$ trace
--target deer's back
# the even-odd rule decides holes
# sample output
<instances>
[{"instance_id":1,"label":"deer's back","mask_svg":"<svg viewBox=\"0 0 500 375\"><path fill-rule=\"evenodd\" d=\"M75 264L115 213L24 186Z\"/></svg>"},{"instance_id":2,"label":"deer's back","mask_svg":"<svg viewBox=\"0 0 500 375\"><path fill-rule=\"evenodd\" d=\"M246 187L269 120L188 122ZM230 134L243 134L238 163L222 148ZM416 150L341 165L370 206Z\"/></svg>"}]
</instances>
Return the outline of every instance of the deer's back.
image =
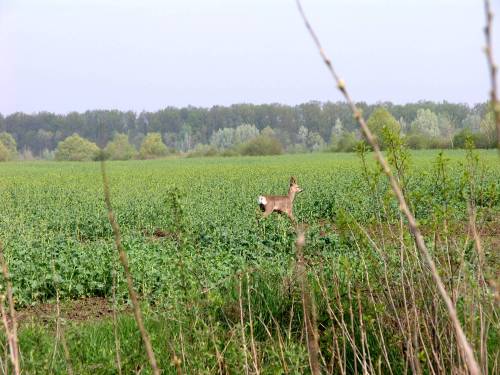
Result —
<instances>
[{"instance_id":1,"label":"deer's back","mask_svg":"<svg viewBox=\"0 0 500 375\"><path fill-rule=\"evenodd\" d=\"M267 195L263 197L265 197L267 201L267 205L271 205L273 209L273 210L277 210L281 211L290 209L291 207L291 202L289 197L287 196L269 195L268 197Z\"/></svg>"}]
</instances>

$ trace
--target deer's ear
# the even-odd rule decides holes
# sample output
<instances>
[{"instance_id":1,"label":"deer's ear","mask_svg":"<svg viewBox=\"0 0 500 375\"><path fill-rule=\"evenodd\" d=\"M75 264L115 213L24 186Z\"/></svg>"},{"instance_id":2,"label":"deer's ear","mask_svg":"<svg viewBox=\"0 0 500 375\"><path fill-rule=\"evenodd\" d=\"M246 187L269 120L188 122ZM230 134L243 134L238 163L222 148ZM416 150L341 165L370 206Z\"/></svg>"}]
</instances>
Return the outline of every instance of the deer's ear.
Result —
<instances>
[{"instance_id":1,"label":"deer's ear","mask_svg":"<svg viewBox=\"0 0 500 375\"><path fill-rule=\"evenodd\" d=\"M291 176L290 181L290 185L295 184L296 184L296 178L293 176Z\"/></svg>"}]
</instances>

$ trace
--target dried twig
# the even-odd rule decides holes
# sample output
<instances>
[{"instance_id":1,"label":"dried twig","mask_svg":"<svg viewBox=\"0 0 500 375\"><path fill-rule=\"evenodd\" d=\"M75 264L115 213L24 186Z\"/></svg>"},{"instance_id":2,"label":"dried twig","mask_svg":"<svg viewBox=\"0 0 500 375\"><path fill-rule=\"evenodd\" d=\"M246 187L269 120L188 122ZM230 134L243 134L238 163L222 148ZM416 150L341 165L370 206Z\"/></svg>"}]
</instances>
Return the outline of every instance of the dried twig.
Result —
<instances>
[{"instance_id":1,"label":"dried twig","mask_svg":"<svg viewBox=\"0 0 500 375\"><path fill-rule=\"evenodd\" d=\"M61 318L60 305L59 292L57 288L56 293L56 322L59 337L63 348L63 352L66 363L66 368L69 375L73 375L74 374L69 350L65 336L63 327L61 324Z\"/></svg>"},{"instance_id":2,"label":"dried twig","mask_svg":"<svg viewBox=\"0 0 500 375\"><path fill-rule=\"evenodd\" d=\"M353 113L356 120L360 126L365 137L373 148L376 159L389 180L392 189L398 201L400 210L406 217L409 228L414 238L417 247L428 265L437 288L447 307L448 313L454 327L458 343L463 350L466 362L470 372L474 375L481 373L479 366L475 358L472 348L465 335L458 317L456 309L446 290L435 264L428 250L415 218L409 208L404 197L400 186L383 155L376 139L368 127L360 111L351 98L347 90L345 82L339 77L334 69L331 61L324 51L318 38L307 18L301 6L300 0L296 0L297 6L305 24L318 49L324 63L334 79L340 92L342 93Z\"/></svg>"},{"instance_id":3,"label":"dried twig","mask_svg":"<svg viewBox=\"0 0 500 375\"><path fill-rule=\"evenodd\" d=\"M3 253L3 246L0 240L0 261L6 289L8 305L9 305L9 312L11 323L11 328L9 326L6 314L3 307L5 295L0 301L2 312L3 322L5 327L9 345L10 358L14 368L15 375L20 375L19 350L17 332L17 324L16 315L13 298L12 285L6 262Z\"/></svg>"},{"instance_id":4,"label":"dried twig","mask_svg":"<svg viewBox=\"0 0 500 375\"><path fill-rule=\"evenodd\" d=\"M131 274L127 256L122 244L121 239L120 229L113 212L110 195L108 178L106 172L104 160L101 160L101 172L103 180L104 196L106 207L108 211L108 218L113 230L116 248L118 252L120 261L126 277L129 296L131 300L135 319L139 329L146 352L150 364L154 374L159 375L160 373L150 339L149 335L143 323L143 319L138 300L137 294L133 285L133 279Z\"/></svg>"},{"instance_id":5,"label":"dried twig","mask_svg":"<svg viewBox=\"0 0 500 375\"><path fill-rule=\"evenodd\" d=\"M301 289L301 293L303 308L305 332L306 332L306 339L309 358L309 363L312 374L316 375L321 373L319 359L320 354L318 340L319 339L316 324L316 313L315 304L310 291L306 273L303 255L303 248L305 244L305 237L302 229L299 229L296 242L296 250L297 262L296 269Z\"/></svg>"},{"instance_id":6,"label":"dried twig","mask_svg":"<svg viewBox=\"0 0 500 375\"><path fill-rule=\"evenodd\" d=\"M69 351L65 337L64 328L61 323L61 315L60 302L58 282L56 275L56 270L54 260L52 262L52 270L53 282L56 293L56 335L53 355L52 359L51 366L55 360L57 352L58 343L59 339L63 348L63 352L66 363L66 368L69 375L73 375L74 374L71 362L70 352Z\"/></svg>"},{"instance_id":7,"label":"dried twig","mask_svg":"<svg viewBox=\"0 0 500 375\"><path fill-rule=\"evenodd\" d=\"M250 343L251 343L252 356L255 373L255 374L259 375L260 373L258 362L258 358L257 353L255 342L253 324L252 312L251 308L250 287L250 285L249 276L247 272L246 276L247 288L247 293L248 313L251 339Z\"/></svg>"},{"instance_id":8,"label":"dried twig","mask_svg":"<svg viewBox=\"0 0 500 375\"><path fill-rule=\"evenodd\" d=\"M248 353L245 331L243 306L242 297L242 283L241 276L240 274L239 281L239 295L238 297L239 301L239 305L241 332L241 336L244 356L245 362L245 374L249 375Z\"/></svg>"},{"instance_id":9,"label":"dried twig","mask_svg":"<svg viewBox=\"0 0 500 375\"><path fill-rule=\"evenodd\" d=\"M493 15L489 0L484 0L485 13L486 17L486 24L484 28L486 43L484 50L486 55L490 75L491 87L490 95L492 108L496 125L497 137L497 147L500 151L500 104L497 92L497 80L496 75L498 67L495 63L493 55L492 31Z\"/></svg>"},{"instance_id":10,"label":"dried twig","mask_svg":"<svg viewBox=\"0 0 500 375\"><path fill-rule=\"evenodd\" d=\"M112 311L113 329L115 345L115 358L117 366L118 375L122 375L121 354L121 347L119 335L118 330L117 307L116 293L117 281L116 273L115 262L113 262L112 277Z\"/></svg>"}]
</instances>

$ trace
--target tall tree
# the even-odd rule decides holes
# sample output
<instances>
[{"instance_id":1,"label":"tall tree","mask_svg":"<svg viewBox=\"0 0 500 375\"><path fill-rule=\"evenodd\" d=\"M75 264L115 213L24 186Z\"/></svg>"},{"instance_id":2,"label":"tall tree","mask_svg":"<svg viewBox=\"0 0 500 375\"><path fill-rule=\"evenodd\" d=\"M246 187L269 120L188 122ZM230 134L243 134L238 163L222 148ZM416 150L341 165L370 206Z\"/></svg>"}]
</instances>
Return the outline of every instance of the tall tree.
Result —
<instances>
[{"instance_id":1,"label":"tall tree","mask_svg":"<svg viewBox=\"0 0 500 375\"><path fill-rule=\"evenodd\" d=\"M411 132L415 133L419 133L434 137L439 136L440 131L439 127L438 118L434 112L429 109L419 109L417 112L417 116L415 120L411 124Z\"/></svg>"},{"instance_id":2,"label":"tall tree","mask_svg":"<svg viewBox=\"0 0 500 375\"><path fill-rule=\"evenodd\" d=\"M12 135L6 132L1 132L0 135L0 143L6 148L8 153L8 158L6 159L10 160L15 159L17 156L17 145L15 140L12 136Z\"/></svg>"},{"instance_id":3,"label":"tall tree","mask_svg":"<svg viewBox=\"0 0 500 375\"><path fill-rule=\"evenodd\" d=\"M139 154L142 159L150 159L160 157L167 155L168 151L167 147L162 141L160 133L155 132L147 134L142 143Z\"/></svg>"},{"instance_id":4,"label":"tall tree","mask_svg":"<svg viewBox=\"0 0 500 375\"><path fill-rule=\"evenodd\" d=\"M77 134L72 134L74 135L68 137L63 141L59 142L55 155L55 159L61 161L89 161L94 159L97 154L99 150L96 144L88 140L81 137Z\"/></svg>"},{"instance_id":5,"label":"tall tree","mask_svg":"<svg viewBox=\"0 0 500 375\"><path fill-rule=\"evenodd\" d=\"M370 116L368 119L367 124L370 129L377 138L378 138L380 146L383 148L385 147L385 140L384 135L388 133L399 134L401 127L397 120L390 114L388 110L383 107L378 107Z\"/></svg>"},{"instance_id":6,"label":"tall tree","mask_svg":"<svg viewBox=\"0 0 500 375\"><path fill-rule=\"evenodd\" d=\"M130 144L128 137L126 134L117 133L111 142L110 141L104 150L109 154L110 159L115 160L128 160L133 158L137 155L137 151L134 146Z\"/></svg>"}]
</instances>

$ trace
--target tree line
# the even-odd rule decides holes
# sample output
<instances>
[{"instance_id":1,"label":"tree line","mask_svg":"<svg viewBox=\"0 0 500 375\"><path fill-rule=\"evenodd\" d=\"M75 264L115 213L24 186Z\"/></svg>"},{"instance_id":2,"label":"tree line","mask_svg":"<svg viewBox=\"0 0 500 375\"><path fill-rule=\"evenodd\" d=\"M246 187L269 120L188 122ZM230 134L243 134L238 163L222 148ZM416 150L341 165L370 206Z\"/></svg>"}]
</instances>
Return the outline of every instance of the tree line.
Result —
<instances>
[{"instance_id":1,"label":"tree line","mask_svg":"<svg viewBox=\"0 0 500 375\"><path fill-rule=\"evenodd\" d=\"M361 138L357 125L346 102L329 102L323 103L314 101L294 106L275 104L237 104L230 106L167 108L154 112L140 112L109 110L96 110L79 113L57 114L46 112L28 114L19 112L6 116L0 115L0 161L15 158L17 154L22 158L66 158L69 149L82 146L80 139L84 140L87 150L105 147L118 158L148 158L179 152L193 155L236 154L252 155L270 153L323 151L352 151ZM388 102L373 104L360 103L359 107L374 128L395 127L410 148L462 148L466 138L471 138L479 148L495 147L494 121L486 103L475 105L422 101L401 105Z\"/></svg>"}]
</instances>

